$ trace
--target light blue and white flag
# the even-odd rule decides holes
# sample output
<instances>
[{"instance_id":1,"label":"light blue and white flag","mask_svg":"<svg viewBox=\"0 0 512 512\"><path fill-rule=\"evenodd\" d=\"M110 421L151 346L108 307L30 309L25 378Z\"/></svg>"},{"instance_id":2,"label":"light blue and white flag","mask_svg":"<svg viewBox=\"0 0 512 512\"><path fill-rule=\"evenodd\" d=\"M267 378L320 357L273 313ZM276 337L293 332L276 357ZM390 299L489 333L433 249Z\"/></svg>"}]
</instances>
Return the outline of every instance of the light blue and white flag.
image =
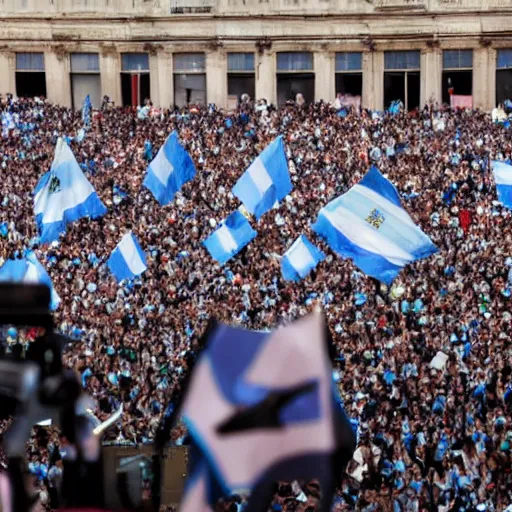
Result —
<instances>
[{"instance_id":1,"label":"light blue and white flag","mask_svg":"<svg viewBox=\"0 0 512 512\"><path fill-rule=\"evenodd\" d=\"M233 194L240 199L249 213L255 216L257 220L291 192L292 188L284 146L283 137L279 136L256 158L236 183L232 190Z\"/></svg>"},{"instance_id":2,"label":"light blue and white flag","mask_svg":"<svg viewBox=\"0 0 512 512\"><path fill-rule=\"evenodd\" d=\"M192 159L185 149L180 144L176 132L173 132L166 140L155 157L149 165L143 185L150 190L155 198L161 205L165 205L172 201L175 195L182 187L186 183L192 180L195 176L196 170Z\"/></svg>"},{"instance_id":3,"label":"light blue and white flag","mask_svg":"<svg viewBox=\"0 0 512 512\"><path fill-rule=\"evenodd\" d=\"M9 136L9 131L15 129L16 125L15 124L13 115L9 112L7 111L2 113L1 123L2 125L2 136L6 138Z\"/></svg>"},{"instance_id":4,"label":"light blue and white flag","mask_svg":"<svg viewBox=\"0 0 512 512\"><path fill-rule=\"evenodd\" d=\"M124 235L121 241L113 251L107 263L110 270L119 282L125 279L131 279L143 273L147 268L145 254L133 234L130 232Z\"/></svg>"},{"instance_id":5,"label":"light blue and white flag","mask_svg":"<svg viewBox=\"0 0 512 512\"><path fill-rule=\"evenodd\" d=\"M212 257L222 265L223 265L230 259L243 249L246 245L256 237L257 233L254 231L246 218L240 211L237 210L232 213L221 223L220 227L209 236L203 243L206 248Z\"/></svg>"},{"instance_id":6,"label":"light blue and white flag","mask_svg":"<svg viewBox=\"0 0 512 512\"><path fill-rule=\"evenodd\" d=\"M54 287L50 277L33 252L31 251L26 254L25 258L16 260L7 260L0 269L0 282L34 283L45 284L50 288L51 294L51 309L55 310L58 306L61 300Z\"/></svg>"},{"instance_id":7,"label":"light blue and white flag","mask_svg":"<svg viewBox=\"0 0 512 512\"><path fill-rule=\"evenodd\" d=\"M313 230L327 241L332 249L343 257L351 258L362 271L388 285L396 278L402 267L408 264L437 252L435 245L415 224L401 205L399 195L395 187L373 166L359 184L352 187L348 192L337 198L321 209Z\"/></svg>"},{"instance_id":8,"label":"light blue and white flag","mask_svg":"<svg viewBox=\"0 0 512 512\"><path fill-rule=\"evenodd\" d=\"M512 165L499 161L494 161L492 164L493 171L496 183L498 198L501 203L508 208L512 209Z\"/></svg>"},{"instance_id":9,"label":"light blue and white flag","mask_svg":"<svg viewBox=\"0 0 512 512\"><path fill-rule=\"evenodd\" d=\"M50 171L41 178L34 191L34 209L42 243L50 242L58 239L59 235L65 232L67 224L84 217L96 218L104 215L107 211L94 189L80 168L71 150L62 138L58 138L54 160Z\"/></svg>"},{"instance_id":10,"label":"light blue and white flag","mask_svg":"<svg viewBox=\"0 0 512 512\"><path fill-rule=\"evenodd\" d=\"M83 122L86 129L90 128L91 120L91 115L92 105L91 100L89 95L88 94L85 98L82 109L82 122Z\"/></svg>"},{"instance_id":11,"label":"light blue and white flag","mask_svg":"<svg viewBox=\"0 0 512 512\"><path fill-rule=\"evenodd\" d=\"M314 269L318 263L322 261L325 257L322 251L312 244L305 235L301 235L284 254L281 260L281 268L282 274L285 280L294 281L298 281L306 277L312 269Z\"/></svg>"}]
</instances>

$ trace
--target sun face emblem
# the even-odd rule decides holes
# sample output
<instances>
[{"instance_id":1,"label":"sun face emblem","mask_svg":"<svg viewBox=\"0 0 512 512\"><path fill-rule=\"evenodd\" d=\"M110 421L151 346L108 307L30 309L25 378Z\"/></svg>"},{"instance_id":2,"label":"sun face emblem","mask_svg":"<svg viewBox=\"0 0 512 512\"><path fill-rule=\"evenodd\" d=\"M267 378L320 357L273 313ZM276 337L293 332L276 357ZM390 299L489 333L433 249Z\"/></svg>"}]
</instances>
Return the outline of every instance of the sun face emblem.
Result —
<instances>
[{"instance_id":1,"label":"sun face emblem","mask_svg":"<svg viewBox=\"0 0 512 512\"><path fill-rule=\"evenodd\" d=\"M378 209L374 208L370 213L368 217L364 220L370 224L377 229L379 229L384 221L385 221L385 217L384 216Z\"/></svg>"},{"instance_id":2,"label":"sun face emblem","mask_svg":"<svg viewBox=\"0 0 512 512\"><path fill-rule=\"evenodd\" d=\"M49 193L52 194L60 191L61 189L61 184L59 178L55 175L54 175L50 178L49 189Z\"/></svg>"}]
</instances>

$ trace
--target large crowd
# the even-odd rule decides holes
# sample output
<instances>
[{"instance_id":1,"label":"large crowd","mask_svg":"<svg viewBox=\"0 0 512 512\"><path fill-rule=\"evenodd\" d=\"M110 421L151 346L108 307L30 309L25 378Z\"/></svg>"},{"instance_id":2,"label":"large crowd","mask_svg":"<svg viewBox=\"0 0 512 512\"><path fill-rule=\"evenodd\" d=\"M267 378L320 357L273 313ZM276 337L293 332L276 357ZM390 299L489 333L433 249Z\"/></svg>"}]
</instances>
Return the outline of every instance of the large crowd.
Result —
<instances>
[{"instance_id":1,"label":"large crowd","mask_svg":"<svg viewBox=\"0 0 512 512\"><path fill-rule=\"evenodd\" d=\"M330 104L288 105L278 109L263 102L245 102L229 114L210 106L177 111L150 109L147 118L135 109L107 106L95 112L85 138L78 142L83 123L80 112L38 100L13 100L3 97L0 108L14 113L16 126L0 139L0 252L0 264L32 248L49 273L62 302L54 315L59 329L78 340L66 348L65 365L79 372L84 388L97 401L96 415L103 421L124 403L122 422L108 434L108 441L142 443L153 440L167 402L177 396L187 367L186 352L195 345L210 317L254 329L270 328L302 316L320 303L325 312L338 354L334 364L342 400L358 431L358 447L340 486L335 509L364 511L475 510L504 511L512 502L512 425L509 414L512 403L512 214L498 202L490 165L492 160L512 158L511 131L480 110L454 110L432 106L416 112L395 114L339 109ZM351 262L334 254L311 230L320 208L358 182L373 163L396 185L408 213L439 248L438 254L405 267L389 289L361 273ZM283 134L294 191L256 224L257 238L222 268L212 259L201 243L219 222L240 205L230 189L255 157L278 135ZM58 136L66 137L77 159L109 212L98 220L83 219L72 224L58 243L38 245L32 193L40 176L50 168ZM196 164L197 175L169 206L161 207L142 185L148 162L173 129ZM123 234L131 229L147 254L148 269L139 279L119 285L104 264ZM305 280L295 283L282 280L279 258L300 234L307 234L328 256ZM41 466L59 477L58 434L51 430L33 438L28 454L34 473L42 474ZM277 487L273 510L308 512L315 510L317 487L302 485L308 501L295 500L290 485ZM172 430L172 441L179 445L187 439L184 426ZM450 356L443 367L429 365L440 350ZM221 510L239 510L233 502Z\"/></svg>"}]
</instances>

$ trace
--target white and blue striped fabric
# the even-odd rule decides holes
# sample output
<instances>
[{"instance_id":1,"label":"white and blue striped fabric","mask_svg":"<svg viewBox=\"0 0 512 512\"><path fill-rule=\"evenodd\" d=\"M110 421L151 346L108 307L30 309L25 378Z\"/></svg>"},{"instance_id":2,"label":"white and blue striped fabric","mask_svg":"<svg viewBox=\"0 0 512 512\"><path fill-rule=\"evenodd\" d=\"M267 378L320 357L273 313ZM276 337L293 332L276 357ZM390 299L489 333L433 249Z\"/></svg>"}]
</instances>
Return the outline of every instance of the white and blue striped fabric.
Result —
<instances>
[{"instance_id":1,"label":"white and blue striped fabric","mask_svg":"<svg viewBox=\"0 0 512 512\"><path fill-rule=\"evenodd\" d=\"M56 310L61 300L55 289L50 277L33 252L31 251L26 253L25 258L16 260L7 260L0 269L0 282L34 283L45 284L50 288L51 294L51 302L50 306L52 310Z\"/></svg>"},{"instance_id":2,"label":"white and blue striped fabric","mask_svg":"<svg viewBox=\"0 0 512 512\"><path fill-rule=\"evenodd\" d=\"M146 258L145 254L133 234L130 232L124 235L121 241L113 251L107 263L108 268L119 282L126 279L132 279L141 274L147 269Z\"/></svg>"},{"instance_id":3,"label":"white and blue striped fabric","mask_svg":"<svg viewBox=\"0 0 512 512\"><path fill-rule=\"evenodd\" d=\"M249 213L255 216L257 220L291 192L292 188L282 136L279 136L256 158L236 183L232 190L233 194L240 199Z\"/></svg>"},{"instance_id":4,"label":"white and blue striped fabric","mask_svg":"<svg viewBox=\"0 0 512 512\"><path fill-rule=\"evenodd\" d=\"M501 203L508 208L512 209L512 165L499 161L494 161L492 164L493 171L496 183L498 198Z\"/></svg>"},{"instance_id":5,"label":"white and blue striped fabric","mask_svg":"<svg viewBox=\"0 0 512 512\"><path fill-rule=\"evenodd\" d=\"M60 234L65 232L67 224L84 217L96 218L104 215L107 210L99 198L93 187L84 175L71 150L63 139L59 138L57 143L54 160L50 171L41 178L34 191L34 207L36 219L40 234L40 242L45 243L57 240Z\"/></svg>"},{"instance_id":6,"label":"white and blue striped fabric","mask_svg":"<svg viewBox=\"0 0 512 512\"><path fill-rule=\"evenodd\" d=\"M284 254L281 260L281 271L284 279L290 281L298 281L305 278L311 270L315 268L317 264L323 260L325 256L321 250L311 243L305 235L301 235Z\"/></svg>"},{"instance_id":7,"label":"white and blue striped fabric","mask_svg":"<svg viewBox=\"0 0 512 512\"><path fill-rule=\"evenodd\" d=\"M186 183L192 180L195 176L196 170L192 159L185 149L180 144L176 132L173 132L166 140L155 157L149 165L143 184L153 195L160 205L165 205L171 202L176 194L182 187Z\"/></svg>"},{"instance_id":8,"label":"white and blue striped fabric","mask_svg":"<svg viewBox=\"0 0 512 512\"><path fill-rule=\"evenodd\" d=\"M257 233L253 230L246 217L239 211L237 210L232 213L221 223L220 227L209 236L203 243L206 248L212 257L222 265L223 265L230 259L243 249L246 245L256 237Z\"/></svg>"},{"instance_id":9,"label":"white and blue striped fabric","mask_svg":"<svg viewBox=\"0 0 512 512\"><path fill-rule=\"evenodd\" d=\"M388 285L396 278L403 266L437 252L435 245L414 223L408 214L401 206L399 195L395 187L373 166L359 184L352 187L348 192L337 198L320 210L317 221L312 229L324 239L334 251L344 257L351 258L362 271Z\"/></svg>"}]
</instances>

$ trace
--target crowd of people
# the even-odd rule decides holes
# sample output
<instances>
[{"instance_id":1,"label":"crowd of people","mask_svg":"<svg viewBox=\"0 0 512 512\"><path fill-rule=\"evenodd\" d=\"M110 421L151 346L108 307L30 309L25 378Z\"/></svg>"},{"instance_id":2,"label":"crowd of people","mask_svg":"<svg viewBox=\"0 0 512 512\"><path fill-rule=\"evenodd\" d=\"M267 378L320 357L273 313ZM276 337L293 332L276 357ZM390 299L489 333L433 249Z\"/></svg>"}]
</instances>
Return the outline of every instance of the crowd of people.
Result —
<instances>
[{"instance_id":1,"label":"crowd of people","mask_svg":"<svg viewBox=\"0 0 512 512\"><path fill-rule=\"evenodd\" d=\"M263 102L241 104L236 111L224 113L212 106L174 110L151 109L143 117L135 109L107 106L93 113L90 130L78 138L83 125L81 113L37 99L17 100L3 97L0 109L14 115L15 126L0 138L0 264L31 248L46 268L62 301L54 316L59 329L77 340L66 349L65 365L79 372L85 389L97 401L96 415L103 421L123 403L126 409L118 426L107 435L110 441L141 444L153 440L167 402L179 395L182 377L187 371L187 352L195 346L210 317L254 329L267 329L302 316L319 304L323 307L336 347L335 373L344 406L357 427L359 444L340 486L335 511L503 510L512 504L512 423L509 415L512 402L512 214L498 201L490 162L512 158L511 131L480 110L454 110L433 106L411 113L390 113L338 108L327 103L274 107ZM440 249L436 255L407 266L390 288L362 274L351 261L337 256L310 229L321 207L359 182L373 163L396 185L407 212ZM294 190L278 207L253 224L259 236L222 268L212 259L201 243L220 221L240 205L230 189L256 156L279 134L283 135ZM102 219L73 222L58 243L38 245L32 194L38 179L50 168L58 136L66 137L74 154L109 212ZM173 129L194 160L198 173L169 206L161 207L142 185L148 163ZM131 229L147 254L148 269L139 279L118 284L104 264L123 234ZM304 281L288 283L281 278L279 258L300 234L305 234L328 256ZM34 437L28 453L32 471L46 482L48 471L58 477L58 436L53 430ZM276 487L275 511L315 511L318 488L303 485L307 501L296 500L290 485ZM187 437L183 425L172 430L172 441L179 446ZM440 350L449 358L439 366L429 364ZM237 502L222 510L239 510Z\"/></svg>"}]
</instances>

